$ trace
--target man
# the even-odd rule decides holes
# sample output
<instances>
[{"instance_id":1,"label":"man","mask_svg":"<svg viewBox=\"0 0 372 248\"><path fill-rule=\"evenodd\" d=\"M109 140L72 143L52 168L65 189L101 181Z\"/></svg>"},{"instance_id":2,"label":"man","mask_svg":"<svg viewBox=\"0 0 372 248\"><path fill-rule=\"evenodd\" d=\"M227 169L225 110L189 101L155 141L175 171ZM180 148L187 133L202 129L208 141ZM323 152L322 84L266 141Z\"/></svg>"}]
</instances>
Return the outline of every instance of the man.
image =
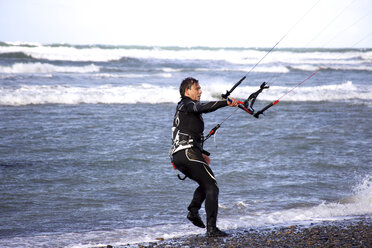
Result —
<instances>
[{"instance_id":1,"label":"man","mask_svg":"<svg viewBox=\"0 0 372 248\"><path fill-rule=\"evenodd\" d=\"M211 237L220 236L227 236L227 234L216 227L218 207L218 197L219 189L213 173L209 166L210 162L209 153L203 149L203 140L204 122L201 114L214 111L222 107L229 106L234 107L238 105L237 101L233 99L209 102L202 104L200 100L202 92L200 85L196 79L190 77L183 80L180 86L181 101L177 104L176 112L174 118L172 131L173 133L173 143L170 152L172 164L187 177L197 182L199 186L195 191L191 202L188 208L189 212L187 218L195 225L202 228L206 228L198 212L204 200L207 220L207 236Z\"/></svg>"}]
</instances>

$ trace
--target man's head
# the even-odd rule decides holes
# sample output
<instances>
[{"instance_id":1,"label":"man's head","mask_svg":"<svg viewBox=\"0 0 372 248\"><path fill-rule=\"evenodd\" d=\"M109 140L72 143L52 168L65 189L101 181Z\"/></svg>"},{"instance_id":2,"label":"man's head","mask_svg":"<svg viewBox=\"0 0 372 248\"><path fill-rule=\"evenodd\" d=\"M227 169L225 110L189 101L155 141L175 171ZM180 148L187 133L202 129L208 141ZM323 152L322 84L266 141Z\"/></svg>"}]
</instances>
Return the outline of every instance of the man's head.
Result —
<instances>
[{"instance_id":1,"label":"man's head","mask_svg":"<svg viewBox=\"0 0 372 248\"><path fill-rule=\"evenodd\" d=\"M184 79L181 84L180 87L180 91L181 97L188 97L192 99L193 100L200 101L200 99L202 92L201 88L198 82L199 81L193 78L189 77L185 79Z\"/></svg>"}]
</instances>

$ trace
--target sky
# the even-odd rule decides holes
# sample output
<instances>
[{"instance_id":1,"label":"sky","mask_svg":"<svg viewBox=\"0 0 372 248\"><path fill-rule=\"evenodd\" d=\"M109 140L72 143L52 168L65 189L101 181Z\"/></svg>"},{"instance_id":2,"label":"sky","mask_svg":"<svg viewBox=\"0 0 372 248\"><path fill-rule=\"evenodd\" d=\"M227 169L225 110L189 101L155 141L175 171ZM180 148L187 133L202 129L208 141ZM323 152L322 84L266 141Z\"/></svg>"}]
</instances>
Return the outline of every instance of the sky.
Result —
<instances>
[{"instance_id":1,"label":"sky","mask_svg":"<svg viewBox=\"0 0 372 248\"><path fill-rule=\"evenodd\" d=\"M35 42L45 44L58 43L85 44L132 45L159 46L188 46L231 47L272 47L281 39L279 47L319 47L323 48L358 47L372 48L372 0L366 0L183 0L0 0L0 41L9 42Z\"/></svg>"}]
</instances>

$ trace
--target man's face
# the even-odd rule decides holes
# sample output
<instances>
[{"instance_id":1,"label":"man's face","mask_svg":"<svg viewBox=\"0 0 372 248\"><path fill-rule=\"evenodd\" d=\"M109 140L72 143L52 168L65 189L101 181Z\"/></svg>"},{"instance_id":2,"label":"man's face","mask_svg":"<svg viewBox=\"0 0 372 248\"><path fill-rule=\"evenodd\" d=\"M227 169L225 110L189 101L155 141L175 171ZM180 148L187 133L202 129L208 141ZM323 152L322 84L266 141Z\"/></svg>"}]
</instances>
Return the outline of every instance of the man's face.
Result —
<instances>
[{"instance_id":1,"label":"man's face","mask_svg":"<svg viewBox=\"0 0 372 248\"><path fill-rule=\"evenodd\" d=\"M193 100L200 101L201 96L202 92L200 85L198 83L194 83L191 87L190 89L186 89L185 92L185 96L187 96Z\"/></svg>"}]
</instances>

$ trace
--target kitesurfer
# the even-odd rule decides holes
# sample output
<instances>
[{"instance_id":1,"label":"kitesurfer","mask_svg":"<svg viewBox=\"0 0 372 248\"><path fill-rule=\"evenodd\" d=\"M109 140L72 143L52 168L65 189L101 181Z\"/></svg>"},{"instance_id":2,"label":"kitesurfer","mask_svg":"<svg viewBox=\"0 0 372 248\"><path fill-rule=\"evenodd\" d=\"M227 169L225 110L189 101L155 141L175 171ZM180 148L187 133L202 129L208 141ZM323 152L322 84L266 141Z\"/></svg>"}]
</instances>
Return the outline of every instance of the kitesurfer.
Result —
<instances>
[{"instance_id":1,"label":"kitesurfer","mask_svg":"<svg viewBox=\"0 0 372 248\"><path fill-rule=\"evenodd\" d=\"M209 153L203 149L203 140L204 122L202 116L203 113L209 113L226 106L236 107L238 104L237 100L231 98L226 100L200 103L202 91L198 81L194 78L189 77L183 80L180 86L180 91L181 99L177 106L174 118L172 132L172 147L170 151L171 160L175 168L182 172L185 176L197 182L199 185L195 191L191 202L188 208L188 213L187 218L195 225L205 229L205 225L198 214L202 204L205 200L205 205L207 224L207 236L211 237L220 236L226 236L226 233L218 229L216 225L218 208L218 199L219 189L214 174L209 165L210 163Z\"/></svg>"}]
</instances>

